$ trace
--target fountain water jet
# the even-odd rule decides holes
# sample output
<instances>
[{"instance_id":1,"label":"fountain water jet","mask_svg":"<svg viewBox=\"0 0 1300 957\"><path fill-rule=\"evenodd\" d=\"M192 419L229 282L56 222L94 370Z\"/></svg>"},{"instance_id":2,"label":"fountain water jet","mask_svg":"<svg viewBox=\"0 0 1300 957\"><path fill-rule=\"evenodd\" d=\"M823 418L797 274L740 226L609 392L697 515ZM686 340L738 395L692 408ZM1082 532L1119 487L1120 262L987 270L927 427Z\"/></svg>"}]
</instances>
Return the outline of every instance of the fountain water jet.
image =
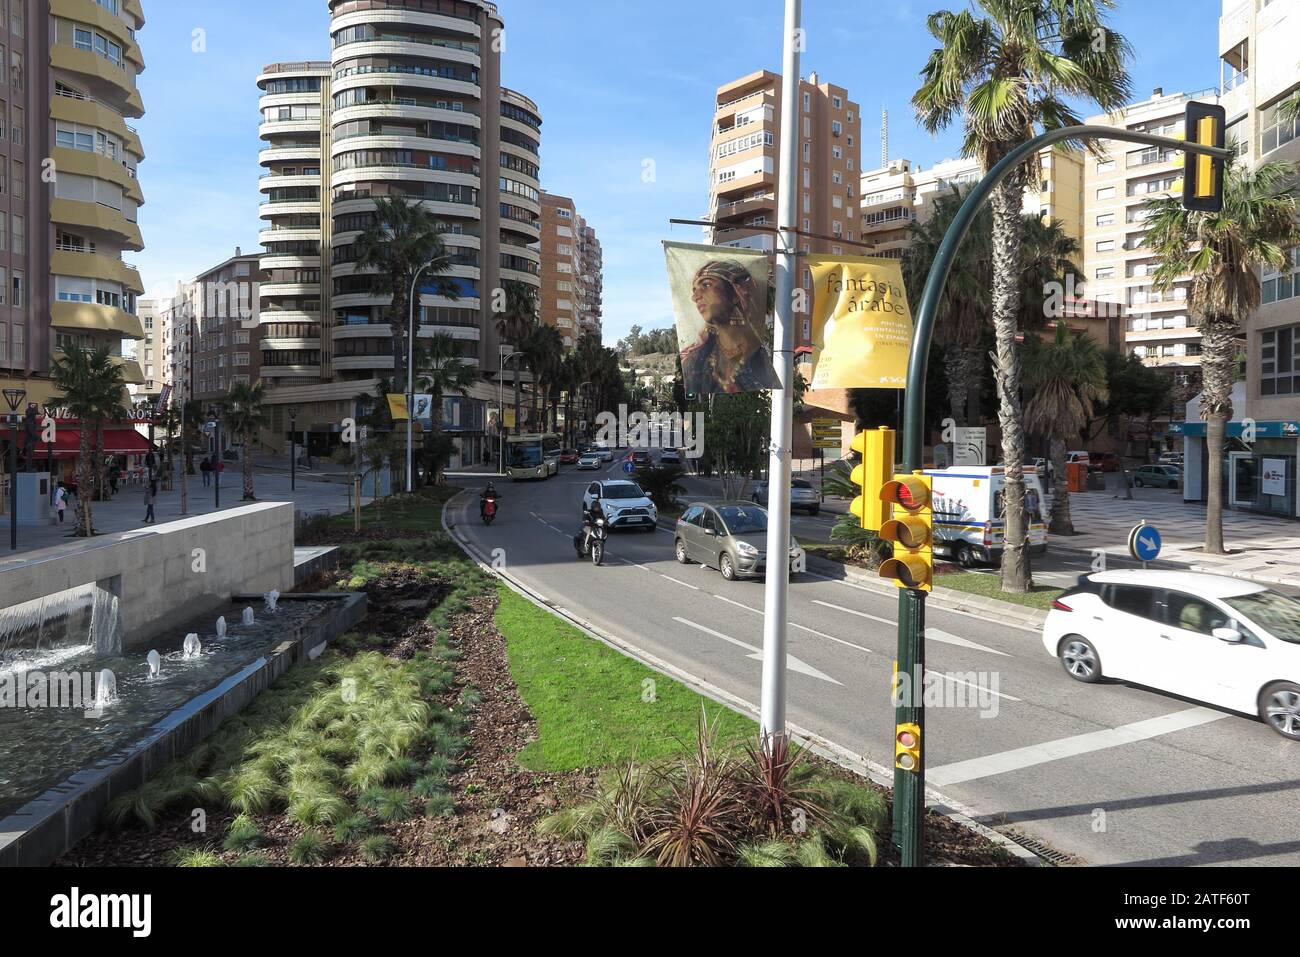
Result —
<instances>
[{"instance_id":1,"label":"fountain water jet","mask_svg":"<svg viewBox=\"0 0 1300 957\"><path fill-rule=\"evenodd\" d=\"M192 633L185 638L183 649L183 658L186 660L193 660L201 657L202 647L198 634Z\"/></svg>"},{"instance_id":2,"label":"fountain water jet","mask_svg":"<svg viewBox=\"0 0 1300 957\"><path fill-rule=\"evenodd\" d=\"M253 608L248 607L243 610L242 617L242 626L251 626L255 624L255 614Z\"/></svg>"},{"instance_id":3,"label":"fountain water jet","mask_svg":"<svg viewBox=\"0 0 1300 957\"><path fill-rule=\"evenodd\" d=\"M156 677L160 675L162 667L162 662L161 655L156 650L152 650L147 654L147 659L151 677Z\"/></svg>"},{"instance_id":4,"label":"fountain water jet","mask_svg":"<svg viewBox=\"0 0 1300 957\"><path fill-rule=\"evenodd\" d=\"M264 600L267 612L274 613L277 609L277 604L281 594L276 590L272 590L264 595Z\"/></svg>"},{"instance_id":5,"label":"fountain water jet","mask_svg":"<svg viewBox=\"0 0 1300 957\"><path fill-rule=\"evenodd\" d=\"M225 638L227 630L227 625L225 617L223 615L217 619L216 626L216 636L219 640Z\"/></svg>"},{"instance_id":6,"label":"fountain water jet","mask_svg":"<svg viewBox=\"0 0 1300 957\"><path fill-rule=\"evenodd\" d=\"M111 669L104 669L99 672L97 683L95 701L95 709L101 709L111 706L118 701L116 676Z\"/></svg>"}]
</instances>

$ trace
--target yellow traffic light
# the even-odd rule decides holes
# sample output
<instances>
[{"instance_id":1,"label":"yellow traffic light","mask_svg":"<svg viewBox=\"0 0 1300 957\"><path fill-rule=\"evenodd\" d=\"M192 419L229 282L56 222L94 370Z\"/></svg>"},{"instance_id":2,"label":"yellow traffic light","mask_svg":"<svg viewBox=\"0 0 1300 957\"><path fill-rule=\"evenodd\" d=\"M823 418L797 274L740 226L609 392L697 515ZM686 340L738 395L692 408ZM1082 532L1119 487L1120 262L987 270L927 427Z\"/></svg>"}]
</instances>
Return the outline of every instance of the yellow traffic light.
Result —
<instances>
[{"instance_id":1,"label":"yellow traffic light","mask_svg":"<svg viewBox=\"0 0 1300 957\"><path fill-rule=\"evenodd\" d=\"M919 474L913 475L900 475L884 485L880 494L882 502L897 509L893 518L882 523L880 530L881 538L894 544L893 557L882 563L879 572L881 578L895 581L898 587L928 592L932 590L933 572L933 534L932 479Z\"/></svg>"},{"instance_id":2,"label":"yellow traffic light","mask_svg":"<svg viewBox=\"0 0 1300 957\"><path fill-rule=\"evenodd\" d=\"M863 491L851 504L850 511L861 520L863 529L879 530L887 516L887 508L881 498L881 491L892 475L894 467L894 451L895 435L893 429L883 428L865 431L856 435L851 448L862 456L862 462L853 469L851 481Z\"/></svg>"},{"instance_id":3,"label":"yellow traffic light","mask_svg":"<svg viewBox=\"0 0 1300 957\"><path fill-rule=\"evenodd\" d=\"M1183 206L1190 211L1219 212L1223 207L1225 161L1210 156L1187 151L1185 155L1183 183ZM1190 142L1222 149L1226 144L1226 111L1224 107L1191 101L1187 105L1185 115L1185 138Z\"/></svg>"},{"instance_id":4,"label":"yellow traffic light","mask_svg":"<svg viewBox=\"0 0 1300 957\"><path fill-rule=\"evenodd\" d=\"M914 773L919 773L921 769L922 753L921 729L916 723L903 723L896 726L896 767L900 769Z\"/></svg>"}]
</instances>

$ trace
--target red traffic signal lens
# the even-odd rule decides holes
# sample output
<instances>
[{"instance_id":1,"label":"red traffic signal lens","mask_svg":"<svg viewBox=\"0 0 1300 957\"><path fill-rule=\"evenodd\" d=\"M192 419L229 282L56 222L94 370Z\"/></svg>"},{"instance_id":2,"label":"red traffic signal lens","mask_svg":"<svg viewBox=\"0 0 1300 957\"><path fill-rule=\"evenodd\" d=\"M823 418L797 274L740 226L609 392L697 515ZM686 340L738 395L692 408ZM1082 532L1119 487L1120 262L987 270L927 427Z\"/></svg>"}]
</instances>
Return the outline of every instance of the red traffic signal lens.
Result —
<instances>
[{"instance_id":1,"label":"red traffic signal lens","mask_svg":"<svg viewBox=\"0 0 1300 957\"><path fill-rule=\"evenodd\" d=\"M904 730L897 733L898 744L905 748L910 749L915 748L919 742L916 734L910 730Z\"/></svg>"}]
</instances>

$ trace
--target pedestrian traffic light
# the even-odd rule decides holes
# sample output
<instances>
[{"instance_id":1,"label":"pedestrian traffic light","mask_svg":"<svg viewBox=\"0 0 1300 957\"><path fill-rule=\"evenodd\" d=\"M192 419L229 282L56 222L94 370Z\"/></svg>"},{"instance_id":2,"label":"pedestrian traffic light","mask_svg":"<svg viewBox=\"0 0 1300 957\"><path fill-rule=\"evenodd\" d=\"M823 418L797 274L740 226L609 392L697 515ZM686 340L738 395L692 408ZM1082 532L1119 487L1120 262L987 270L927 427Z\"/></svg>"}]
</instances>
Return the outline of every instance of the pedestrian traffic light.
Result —
<instances>
[{"instance_id":1,"label":"pedestrian traffic light","mask_svg":"<svg viewBox=\"0 0 1300 957\"><path fill-rule=\"evenodd\" d=\"M888 514L887 507L881 498L881 490L891 478L894 468L895 430L883 427L878 429L864 431L855 436L851 448L862 456L862 462L852 470L851 481L863 490L850 506L851 513L861 519L861 528L879 531Z\"/></svg>"},{"instance_id":2,"label":"pedestrian traffic light","mask_svg":"<svg viewBox=\"0 0 1300 957\"><path fill-rule=\"evenodd\" d=\"M928 592L932 590L933 568L933 535L932 480L919 473L912 475L899 475L883 486L880 495L882 502L895 508L894 517L884 522L880 530L881 538L894 544L893 557L882 563L879 572L881 578L893 580L901 588Z\"/></svg>"},{"instance_id":3,"label":"pedestrian traffic light","mask_svg":"<svg viewBox=\"0 0 1300 957\"><path fill-rule=\"evenodd\" d=\"M912 723L903 723L896 726L896 767L905 771L916 773L920 773L922 760L921 747L921 730L918 724Z\"/></svg>"},{"instance_id":4,"label":"pedestrian traffic light","mask_svg":"<svg viewBox=\"0 0 1300 957\"><path fill-rule=\"evenodd\" d=\"M1225 161L1209 155L1186 151L1183 184L1183 207L1189 211L1218 212L1223 208ZM1189 101L1185 113L1185 140L1198 144L1223 149L1226 144L1226 109L1222 106Z\"/></svg>"}]
</instances>

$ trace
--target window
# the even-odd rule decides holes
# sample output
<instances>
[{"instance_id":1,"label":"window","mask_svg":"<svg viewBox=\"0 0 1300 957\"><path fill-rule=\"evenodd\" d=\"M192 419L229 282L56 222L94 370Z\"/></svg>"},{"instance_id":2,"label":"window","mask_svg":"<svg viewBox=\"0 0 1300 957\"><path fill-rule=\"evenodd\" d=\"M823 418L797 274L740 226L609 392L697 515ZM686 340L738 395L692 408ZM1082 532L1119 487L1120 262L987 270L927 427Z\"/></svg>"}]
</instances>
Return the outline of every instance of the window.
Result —
<instances>
[{"instance_id":1,"label":"window","mask_svg":"<svg viewBox=\"0 0 1300 957\"><path fill-rule=\"evenodd\" d=\"M1230 619L1227 614L1204 600L1183 593L1169 592L1165 602L1165 623L1170 626L1208 636L1212 636L1214 629L1228 626Z\"/></svg>"},{"instance_id":2,"label":"window","mask_svg":"<svg viewBox=\"0 0 1300 957\"><path fill-rule=\"evenodd\" d=\"M13 253L16 255L25 255L25 217L15 214L13 217Z\"/></svg>"},{"instance_id":3,"label":"window","mask_svg":"<svg viewBox=\"0 0 1300 957\"><path fill-rule=\"evenodd\" d=\"M1300 119L1283 121L1279 115L1280 107L1292 97L1288 96L1261 112L1259 120L1261 153L1266 154L1294 140L1297 134L1297 129L1300 125Z\"/></svg>"},{"instance_id":4,"label":"window","mask_svg":"<svg viewBox=\"0 0 1300 957\"><path fill-rule=\"evenodd\" d=\"M1115 198L1117 192L1116 187L1107 187L1096 190L1096 200L1107 200Z\"/></svg>"},{"instance_id":5,"label":"window","mask_svg":"<svg viewBox=\"0 0 1300 957\"><path fill-rule=\"evenodd\" d=\"M806 142L803 145L803 161L807 163L811 162L811 144Z\"/></svg>"},{"instance_id":6,"label":"window","mask_svg":"<svg viewBox=\"0 0 1300 957\"><path fill-rule=\"evenodd\" d=\"M1095 278L1101 280L1114 278L1115 274L1115 268L1113 267L1098 268L1095 273Z\"/></svg>"},{"instance_id":7,"label":"window","mask_svg":"<svg viewBox=\"0 0 1300 957\"><path fill-rule=\"evenodd\" d=\"M803 95L803 108L804 112L811 112L811 94L806 91Z\"/></svg>"},{"instance_id":8,"label":"window","mask_svg":"<svg viewBox=\"0 0 1300 957\"><path fill-rule=\"evenodd\" d=\"M13 275L12 286L13 297L12 304L16 307L22 307L25 303L25 276L21 271L15 270Z\"/></svg>"},{"instance_id":9,"label":"window","mask_svg":"<svg viewBox=\"0 0 1300 957\"><path fill-rule=\"evenodd\" d=\"M1148 619L1154 619L1156 614L1153 601L1153 590L1145 587L1125 585L1105 585L1103 589L1103 601L1112 608L1125 613Z\"/></svg>"},{"instance_id":10,"label":"window","mask_svg":"<svg viewBox=\"0 0 1300 957\"><path fill-rule=\"evenodd\" d=\"M74 28L74 48L81 50L88 51L93 51L93 36L92 31L78 28Z\"/></svg>"},{"instance_id":11,"label":"window","mask_svg":"<svg viewBox=\"0 0 1300 957\"><path fill-rule=\"evenodd\" d=\"M1300 325L1266 330L1261 333L1260 374L1260 396L1283 396L1300 394L1300 375L1295 374L1300 368Z\"/></svg>"},{"instance_id":12,"label":"window","mask_svg":"<svg viewBox=\"0 0 1300 957\"><path fill-rule=\"evenodd\" d=\"M834 96L832 99L833 105L836 110L842 109L843 105L842 98L838 96Z\"/></svg>"},{"instance_id":13,"label":"window","mask_svg":"<svg viewBox=\"0 0 1300 957\"><path fill-rule=\"evenodd\" d=\"M1116 167L1116 162L1113 160L1101 160L1097 162L1096 169L1096 173L1104 173L1113 171Z\"/></svg>"},{"instance_id":14,"label":"window","mask_svg":"<svg viewBox=\"0 0 1300 957\"><path fill-rule=\"evenodd\" d=\"M1096 226L1101 227L1114 225L1116 221L1116 216L1113 212L1096 216Z\"/></svg>"},{"instance_id":15,"label":"window","mask_svg":"<svg viewBox=\"0 0 1300 957\"><path fill-rule=\"evenodd\" d=\"M832 134L837 137L842 135L842 124L839 120L832 121Z\"/></svg>"},{"instance_id":16,"label":"window","mask_svg":"<svg viewBox=\"0 0 1300 957\"><path fill-rule=\"evenodd\" d=\"M1261 286L1261 304L1266 305L1300 296L1300 246L1289 250L1289 266L1284 266L1280 271L1270 270L1264 273Z\"/></svg>"},{"instance_id":17,"label":"window","mask_svg":"<svg viewBox=\"0 0 1300 957\"><path fill-rule=\"evenodd\" d=\"M1097 252L1110 252L1115 250L1115 240L1105 240L1103 241L1098 241L1095 248Z\"/></svg>"}]
</instances>

